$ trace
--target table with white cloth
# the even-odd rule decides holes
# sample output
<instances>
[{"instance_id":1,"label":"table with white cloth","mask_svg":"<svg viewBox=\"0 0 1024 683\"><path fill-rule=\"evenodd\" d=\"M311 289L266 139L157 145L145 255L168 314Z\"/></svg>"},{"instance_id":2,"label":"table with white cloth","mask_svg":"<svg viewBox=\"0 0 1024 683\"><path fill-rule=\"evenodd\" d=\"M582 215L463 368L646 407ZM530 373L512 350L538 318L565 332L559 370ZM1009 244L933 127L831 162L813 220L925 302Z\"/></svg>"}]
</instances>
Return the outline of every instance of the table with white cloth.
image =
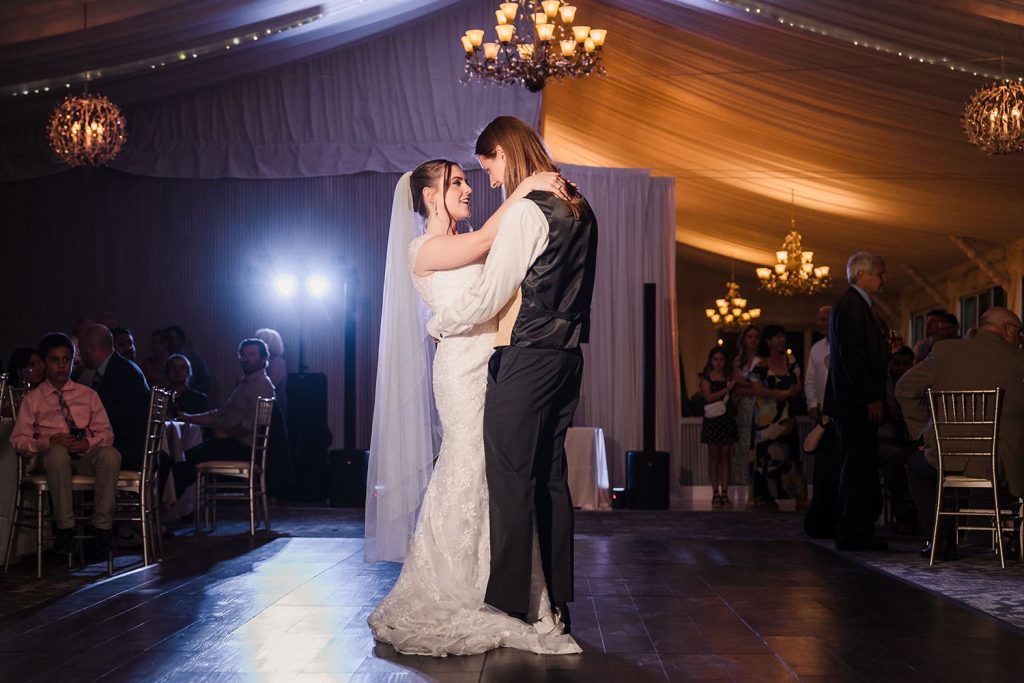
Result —
<instances>
[{"instance_id":1,"label":"table with white cloth","mask_svg":"<svg viewBox=\"0 0 1024 683\"><path fill-rule=\"evenodd\" d=\"M568 428L565 440L565 448L568 470L568 483L574 506L586 510L607 509L611 507L610 503L608 470L604 434L601 428Z\"/></svg>"},{"instance_id":2,"label":"table with white cloth","mask_svg":"<svg viewBox=\"0 0 1024 683\"><path fill-rule=\"evenodd\" d=\"M203 440L203 428L199 425L177 421L166 421L161 448L161 452L169 456L172 463L185 462L185 451L200 444ZM162 497L162 503L165 511L164 516L168 519L176 519L193 511L194 505L194 485L189 487L179 500L176 495L173 475L173 471L169 473Z\"/></svg>"}]
</instances>

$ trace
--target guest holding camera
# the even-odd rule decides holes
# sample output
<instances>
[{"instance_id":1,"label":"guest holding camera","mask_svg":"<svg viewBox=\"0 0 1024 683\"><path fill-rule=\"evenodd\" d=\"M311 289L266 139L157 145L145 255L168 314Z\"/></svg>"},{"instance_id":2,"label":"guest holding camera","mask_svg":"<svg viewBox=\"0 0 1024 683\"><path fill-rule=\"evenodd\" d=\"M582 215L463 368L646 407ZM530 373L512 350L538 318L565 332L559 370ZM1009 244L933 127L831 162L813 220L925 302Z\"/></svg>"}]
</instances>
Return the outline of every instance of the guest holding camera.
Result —
<instances>
[{"instance_id":1,"label":"guest holding camera","mask_svg":"<svg viewBox=\"0 0 1024 683\"><path fill-rule=\"evenodd\" d=\"M62 333L50 333L40 341L38 351L44 362L44 382L23 399L11 437L14 448L31 456L29 470L40 464L46 476L57 524L57 531L53 548L55 552L68 553L72 550L75 520L71 484L72 474L95 475L95 505L92 521L101 550L109 549L112 543L111 530L117 484L121 463L121 455L112 445L114 436L107 414L97 393L88 387L76 383L70 379L73 364L74 348L70 337Z\"/></svg>"}]
</instances>

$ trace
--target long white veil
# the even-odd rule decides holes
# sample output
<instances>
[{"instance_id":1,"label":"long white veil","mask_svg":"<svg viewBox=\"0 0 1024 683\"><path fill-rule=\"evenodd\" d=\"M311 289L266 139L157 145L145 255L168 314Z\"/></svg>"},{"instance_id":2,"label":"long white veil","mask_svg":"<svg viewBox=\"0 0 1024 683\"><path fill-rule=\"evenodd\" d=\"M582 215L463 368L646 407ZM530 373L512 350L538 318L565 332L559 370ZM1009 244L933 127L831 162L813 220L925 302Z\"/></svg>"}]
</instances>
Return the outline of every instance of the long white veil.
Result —
<instances>
[{"instance_id":1,"label":"long white veil","mask_svg":"<svg viewBox=\"0 0 1024 683\"><path fill-rule=\"evenodd\" d=\"M431 372L435 345L426 332L429 312L412 285L407 258L409 243L422 233L422 219L413 211L409 173L404 173L395 189L388 240L367 487L365 526L365 561L403 561L412 536L439 442L440 430L433 396Z\"/></svg>"}]
</instances>

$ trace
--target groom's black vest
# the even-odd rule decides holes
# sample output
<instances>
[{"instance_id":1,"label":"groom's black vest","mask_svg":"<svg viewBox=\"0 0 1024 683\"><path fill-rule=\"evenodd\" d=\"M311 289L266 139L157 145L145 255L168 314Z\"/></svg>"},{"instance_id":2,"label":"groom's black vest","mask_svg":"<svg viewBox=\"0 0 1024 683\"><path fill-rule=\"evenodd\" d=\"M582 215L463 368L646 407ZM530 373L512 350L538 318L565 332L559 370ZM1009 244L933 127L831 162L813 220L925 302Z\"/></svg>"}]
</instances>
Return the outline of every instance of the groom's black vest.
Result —
<instances>
[{"instance_id":1,"label":"groom's black vest","mask_svg":"<svg viewBox=\"0 0 1024 683\"><path fill-rule=\"evenodd\" d=\"M589 205L584 198L579 207L579 218L574 217L568 204L547 192L533 192L527 197L536 203L547 219L549 230L547 247L531 266L521 286L522 304L511 332L511 346L553 349L571 349L589 341L590 309L594 280L598 234L597 222Z\"/></svg>"}]
</instances>

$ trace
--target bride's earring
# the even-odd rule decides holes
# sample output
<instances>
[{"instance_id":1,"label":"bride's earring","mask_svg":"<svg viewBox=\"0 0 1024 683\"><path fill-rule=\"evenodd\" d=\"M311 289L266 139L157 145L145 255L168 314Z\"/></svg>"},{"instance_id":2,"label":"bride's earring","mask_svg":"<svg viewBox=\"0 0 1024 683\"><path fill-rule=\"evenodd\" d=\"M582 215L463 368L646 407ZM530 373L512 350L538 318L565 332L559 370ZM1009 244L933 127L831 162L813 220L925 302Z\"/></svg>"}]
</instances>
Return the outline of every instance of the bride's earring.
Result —
<instances>
[{"instance_id":1,"label":"bride's earring","mask_svg":"<svg viewBox=\"0 0 1024 683\"><path fill-rule=\"evenodd\" d=\"M432 201L432 207L433 213L436 217L438 215L437 204L435 200L433 203Z\"/></svg>"}]
</instances>

